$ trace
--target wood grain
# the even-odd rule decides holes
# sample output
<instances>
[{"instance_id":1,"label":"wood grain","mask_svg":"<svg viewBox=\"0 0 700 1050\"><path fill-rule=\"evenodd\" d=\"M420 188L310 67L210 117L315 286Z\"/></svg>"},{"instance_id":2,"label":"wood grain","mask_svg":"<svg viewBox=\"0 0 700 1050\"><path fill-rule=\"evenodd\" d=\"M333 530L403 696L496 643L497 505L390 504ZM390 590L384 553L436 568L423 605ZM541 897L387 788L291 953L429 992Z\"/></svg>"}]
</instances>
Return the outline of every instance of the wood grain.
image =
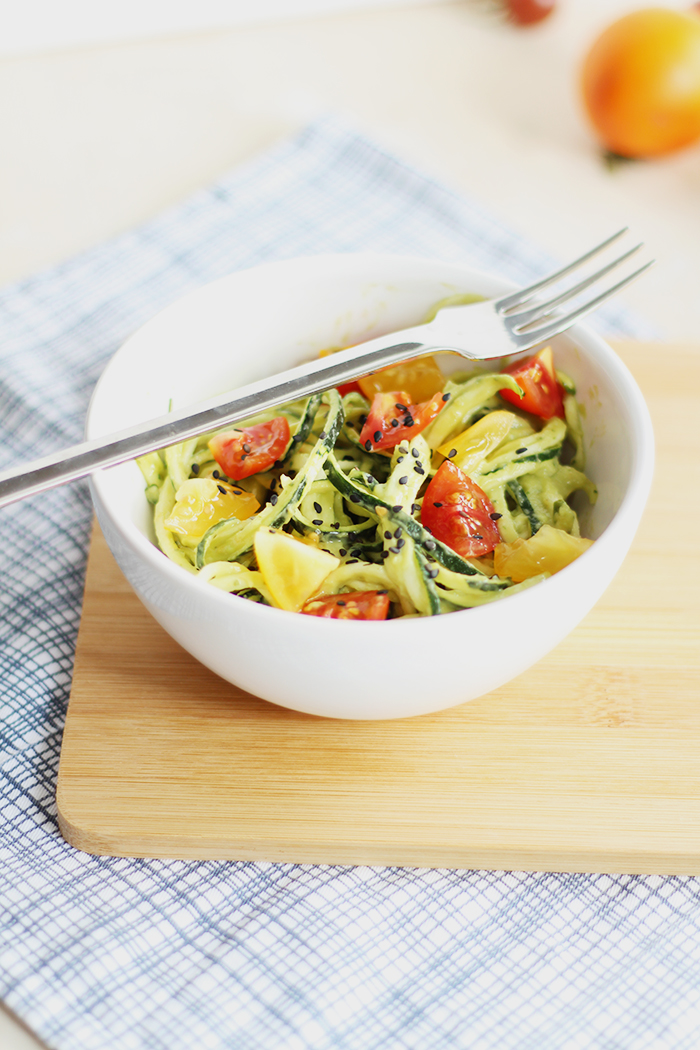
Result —
<instances>
[{"instance_id":1,"label":"wood grain","mask_svg":"<svg viewBox=\"0 0 700 1050\"><path fill-rule=\"evenodd\" d=\"M641 384L652 413L657 441L657 466L652 495L633 548L609 590L580 626L548 657L505 687L468 704L434 715L385 723L326 720L274 707L224 682L191 658L150 618L121 575L98 532L94 535L58 780L59 823L64 837L80 850L107 855L597 872L700 873L700 558L697 535L700 507L699 469L700 347L620 344L620 351Z\"/></svg>"}]
</instances>

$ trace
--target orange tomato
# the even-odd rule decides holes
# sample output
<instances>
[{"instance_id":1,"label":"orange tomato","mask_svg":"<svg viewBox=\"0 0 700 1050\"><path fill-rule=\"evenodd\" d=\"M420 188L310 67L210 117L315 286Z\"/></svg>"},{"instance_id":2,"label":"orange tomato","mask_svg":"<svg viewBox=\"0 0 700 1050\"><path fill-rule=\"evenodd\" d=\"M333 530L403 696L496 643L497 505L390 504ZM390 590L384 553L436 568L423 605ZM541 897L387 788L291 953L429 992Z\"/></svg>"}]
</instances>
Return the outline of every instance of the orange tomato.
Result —
<instances>
[{"instance_id":1,"label":"orange tomato","mask_svg":"<svg viewBox=\"0 0 700 1050\"><path fill-rule=\"evenodd\" d=\"M604 145L615 154L632 158L662 155L690 144L700 137L700 17L693 11L687 13L663 8L649 8L626 15L608 27L594 43L585 60L582 72L582 94L589 117Z\"/></svg>"}]
</instances>

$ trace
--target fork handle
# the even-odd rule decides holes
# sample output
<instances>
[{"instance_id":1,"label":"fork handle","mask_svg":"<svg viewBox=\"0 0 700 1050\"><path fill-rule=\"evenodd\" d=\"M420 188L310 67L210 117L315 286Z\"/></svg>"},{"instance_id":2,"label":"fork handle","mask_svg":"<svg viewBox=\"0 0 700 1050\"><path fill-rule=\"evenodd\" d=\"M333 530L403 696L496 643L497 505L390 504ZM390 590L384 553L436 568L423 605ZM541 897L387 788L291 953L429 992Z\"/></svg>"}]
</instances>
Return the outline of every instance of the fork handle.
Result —
<instances>
[{"instance_id":1,"label":"fork handle","mask_svg":"<svg viewBox=\"0 0 700 1050\"><path fill-rule=\"evenodd\" d=\"M418 340L386 345L386 340L413 335L413 330L409 330L375 339L323 359L306 363L281 373L270 379L261 380L239 388L233 396L228 394L96 439L84 442L0 474L0 507L123 462L240 420L259 412L350 381L374 370L440 350L454 348L431 346Z\"/></svg>"}]
</instances>

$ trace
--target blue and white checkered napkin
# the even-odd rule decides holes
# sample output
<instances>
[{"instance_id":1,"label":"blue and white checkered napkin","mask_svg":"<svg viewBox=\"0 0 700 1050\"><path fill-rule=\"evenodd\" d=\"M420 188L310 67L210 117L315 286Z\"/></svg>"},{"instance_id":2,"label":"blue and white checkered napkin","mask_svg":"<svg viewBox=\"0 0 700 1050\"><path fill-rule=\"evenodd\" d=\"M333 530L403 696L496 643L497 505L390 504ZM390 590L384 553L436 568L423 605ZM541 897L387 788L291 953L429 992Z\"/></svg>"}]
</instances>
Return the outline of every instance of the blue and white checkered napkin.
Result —
<instances>
[{"instance_id":1,"label":"blue and white checkered napkin","mask_svg":"<svg viewBox=\"0 0 700 1050\"><path fill-rule=\"evenodd\" d=\"M700 888L696 879L323 867L292 864L152 861L97 858L75 851L61 840L55 821L55 781L78 623L91 509L85 485L76 485L2 510L0 662L2 693L0 876L0 995L55 1050L330 1050L486 1048L529 1050L696 1047L700 1022ZM223 274L267 260L314 252L366 250L414 253L473 264L523 282L548 269L553 262L473 204L404 165L333 119L325 120L139 230L0 293L1 466L79 440L90 391L109 356L136 327L178 296ZM615 305L598 319L611 332L645 336L644 329Z\"/></svg>"}]
</instances>

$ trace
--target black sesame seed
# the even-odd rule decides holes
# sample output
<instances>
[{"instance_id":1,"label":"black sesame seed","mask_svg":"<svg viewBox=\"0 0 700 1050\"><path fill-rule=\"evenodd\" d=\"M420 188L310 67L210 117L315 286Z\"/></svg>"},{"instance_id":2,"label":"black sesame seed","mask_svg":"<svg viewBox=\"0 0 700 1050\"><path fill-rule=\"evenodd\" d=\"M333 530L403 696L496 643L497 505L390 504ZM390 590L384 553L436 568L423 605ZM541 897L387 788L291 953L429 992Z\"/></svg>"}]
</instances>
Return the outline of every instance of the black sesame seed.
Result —
<instances>
[{"instance_id":1,"label":"black sesame seed","mask_svg":"<svg viewBox=\"0 0 700 1050\"><path fill-rule=\"evenodd\" d=\"M403 548L405 545L406 540L402 538L397 541L396 546L399 549Z\"/></svg>"},{"instance_id":2,"label":"black sesame seed","mask_svg":"<svg viewBox=\"0 0 700 1050\"><path fill-rule=\"evenodd\" d=\"M412 416L408 415L407 414L404 420L404 425L407 427L413 427L414 423L414 420Z\"/></svg>"},{"instance_id":3,"label":"black sesame seed","mask_svg":"<svg viewBox=\"0 0 700 1050\"><path fill-rule=\"evenodd\" d=\"M443 503L441 502L435 502L434 501L433 506L438 508L443 506Z\"/></svg>"},{"instance_id":4,"label":"black sesame seed","mask_svg":"<svg viewBox=\"0 0 700 1050\"><path fill-rule=\"evenodd\" d=\"M457 455L457 450L458 449L454 448L450 450L450 451L447 458L450 459Z\"/></svg>"},{"instance_id":5,"label":"black sesame seed","mask_svg":"<svg viewBox=\"0 0 700 1050\"><path fill-rule=\"evenodd\" d=\"M394 554L398 554L400 553L400 549L398 546L394 547L389 548L389 551Z\"/></svg>"},{"instance_id":6,"label":"black sesame seed","mask_svg":"<svg viewBox=\"0 0 700 1050\"><path fill-rule=\"evenodd\" d=\"M397 410L401 412L406 412L408 408L404 405L400 403L395 403L395 406Z\"/></svg>"},{"instance_id":7,"label":"black sesame seed","mask_svg":"<svg viewBox=\"0 0 700 1050\"><path fill-rule=\"evenodd\" d=\"M251 453L251 448L250 444L246 443L243 443L242 447L244 451L247 455Z\"/></svg>"},{"instance_id":8,"label":"black sesame seed","mask_svg":"<svg viewBox=\"0 0 700 1050\"><path fill-rule=\"evenodd\" d=\"M430 567L427 571L429 578L434 579L437 577L439 571L437 567Z\"/></svg>"},{"instance_id":9,"label":"black sesame seed","mask_svg":"<svg viewBox=\"0 0 700 1050\"><path fill-rule=\"evenodd\" d=\"M312 524L315 526L319 526L323 525L323 523L322 519L312 519Z\"/></svg>"},{"instance_id":10,"label":"black sesame seed","mask_svg":"<svg viewBox=\"0 0 700 1050\"><path fill-rule=\"evenodd\" d=\"M340 523L338 522L336 522L332 524L332 528L334 529L338 529L340 527Z\"/></svg>"},{"instance_id":11,"label":"black sesame seed","mask_svg":"<svg viewBox=\"0 0 700 1050\"><path fill-rule=\"evenodd\" d=\"M212 473L213 478L218 479L222 476L221 475L219 471L215 469Z\"/></svg>"},{"instance_id":12,"label":"black sesame seed","mask_svg":"<svg viewBox=\"0 0 700 1050\"><path fill-rule=\"evenodd\" d=\"M425 541L423 545L425 549L433 551L436 547L436 542L430 539Z\"/></svg>"},{"instance_id":13,"label":"black sesame seed","mask_svg":"<svg viewBox=\"0 0 700 1050\"><path fill-rule=\"evenodd\" d=\"M193 463L191 466L191 473L195 475L198 475L200 471L200 467L198 463Z\"/></svg>"},{"instance_id":14,"label":"black sesame seed","mask_svg":"<svg viewBox=\"0 0 700 1050\"><path fill-rule=\"evenodd\" d=\"M448 392L449 393L444 393L442 396L442 402L446 402L451 398L451 394Z\"/></svg>"},{"instance_id":15,"label":"black sesame seed","mask_svg":"<svg viewBox=\"0 0 700 1050\"><path fill-rule=\"evenodd\" d=\"M321 430L319 437L321 440L325 440L327 438L327 434L325 430Z\"/></svg>"},{"instance_id":16,"label":"black sesame seed","mask_svg":"<svg viewBox=\"0 0 700 1050\"><path fill-rule=\"evenodd\" d=\"M387 539L391 539L392 537L392 533L389 531L385 531L384 534L384 538Z\"/></svg>"},{"instance_id":17,"label":"black sesame seed","mask_svg":"<svg viewBox=\"0 0 700 1050\"><path fill-rule=\"evenodd\" d=\"M420 475L425 475L425 471L423 467L420 463L416 463L414 467L414 472L418 473Z\"/></svg>"},{"instance_id":18,"label":"black sesame seed","mask_svg":"<svg viewBox=\"0 0 700 1050\"><path fill-rule=\"evenodd\" d=\"M438 581L436 581L436 586L439 587L444 590L448 590L449 588L445 585Z\"/></svg>"},{"instance_id":19,"label":"black sesame seed","mask_svg":"<svg viewBox=\"0 0 700 1050\"><path fill-rule=\"evenodd\" d=\"M388 593L389 592L385 589L383 590L378 590L376 593L379 595L384 595Z\"/></svg>"},{"instance_id":20,"label":"black sesame seed","mask_svg":"<svg viewBox=\"0 0 700 1050\"><path fill-rule=\"evenodd\" d=\"M411 507L411 513L416 513L420 508L420 504L418 503L413 503Z\"/></svg>"},{"instance_id":21,"label":"black sesame seed","mask_svg":"<svg viewBox=\"0 0 700 1050\"><path fill-rule=\"evenodd\" d=\"M393 511L398 512L402 510L403 509L401 505L394 505L392 508Z\"/></svg>"},{"instance_id":22,"label":"black sesame seed","mask_svg":"<svg viewBox=\"0 0 700 1050\"><path fill-rule=\"evenodd\" d=\"M222 495L226 495L226 489L221 485L217 485L218 490Z\"/></svg>"},{"instance_id":23,"label":"black sesame seed","mask_svg":"<svg viewBox=\"0 0 700 1050\"><path fill-rule=\"evenodd\" d=\"M358 421L361 426L365 426L364 425L367 421L367 416L363 414L364 415L360 415Z\"/></svg>"},{"instance_id":24,"label":"black sesame seed","mask_svg":"<svg viewBox=\"0 0 700 1050\"><path fill-rule=\"evenodd\" d=\"M339 606L346 606L346 602L340 599L339 598L336 602L336 605Z\"/></svg>"},{"instance_id":25,"label":"black sesame seed","mask_svg":"<svg viewBox=\"0 0 700 1050\"><path fill-rule=\"evenodd\" d=\"M497 512L493 512L488 516L494 521L495 521L499 520L502 516L502 514Z\"/></svg>"},{"instance_id":26,"label":"black sesame seed","mask_svg":"<svg viewBox=\"0 0 700 1050\"><path fill-rule=\"evenodd\" d=\"M233 494L236 495L241 495L243 490L234 488L233 490Z\"/></svg>"},{"instance_id":27,"label":"black sesame seed","mask_svg":"<svg viewBox=\"0 0 700 1050\"><path fill-rule=\"evenodd\" d=\"M278 500L278 496L276 493L272 493L270 497L270 503L274 506L277 504Z\"/></svg>"},{"instance_id":28,"label":"black sesame seed","mask_svg":"<svg viewBox=\"0 0 700 1050\"><path fill-rule=\"evenodd\" d=\"M412 454L414 458L418 458L421 456L420 455L419 451L415 448L413 449L412 450Z\"/></svg>"},{"instance_id":29,"label":"black sesame seed","mask_svg":"<svg viewBox=\"0 0 700 1050\"><path fill-rule=\"evenodd\" d=\"M319 515L322 511L322 506L319 502L314 502L313 507L314 505L314 509Z\"/></svg>"},{"instance_id":30,"label":"black sesame seed","mask_svg":"<svg viewBox=\"0 0 700 1050\"><path fill-rule=\"evenodd\" d=\"M401 536L403 531L401 526L398 526L394 533L394 538L399 539Z\"/></svg>"},{"instance_id":31,"label":"black sesame seed","mask_svg":"<svg viewBox=\"0 0 700 1050\"><path fill-rule=\"evenodd\" d=\"M346 563L346 565L356 564L357 563L357 559L349 559Z\"/></svg>"},{"instance_id":32,"label":"black sesame seed","mask_svg":"<svg viewBox=\"0 0 700 1050\"><path fill-rule=\"evenodd\" d=\"M406 485L408 482L408 477L406 476L403 476L397 480L400 485Z\"/></svg>"},{"instance_id":33,"label":"black sesame seed","mask_svg":"<svg viewBox=\"0 0 700 1050\"><path fill-rule=\"evenodd\" d=\"M242 463L247 458L247 454L246 453L242 453L240 458Z\"/></svg>"},{"instance_id":34,"label":"black sesame seed","mask_svg":"<svg viewBox=\"0 0 700 1050\"><path fill-rule=\"evenodd\" d=\"M347 550L343 548L339 548L339 555L344 558L347 554Z\"/></svg>"},{"instance_id":35,"label":"black sesame seed","mask_svg":"<svg viewBox=\"0 0 700 1050\"><path fill-rule=\"evenodd\" d=\"M368 438L365 442L365 446L364 446L367 451L371 451L372 449L372 443Z\"/></svg>"},{"instance_id":36,"label":"black sesame seed","mask_svg":"<svg viewBox=\"0 0 700 1050\"><path fill-rule=\"evenodd\" d=\"M382 551L381 556L382 560L385 560L388 556L388 551Z\"/></svg>"},{"instance_id":37,"label":"black sesame seed","mask_svg":"<svg viewBox=\"0 0 700 1050\"><path fill-rule=\"evenodd\" d=\"M395 418L391 420L390 425L395 428L399 426L399 420Z\"/></svg>"},{"instance_id":38,"label":"black sesame seed","mask_svg":"<svg viewBox=\"0 0 700 1050\"><path fill-rule=\"evenodd\" d=\"M382 437L382 435L381 431L375 431L374 436L373 434L374 442L376 443L380 441Z\"/></svg>"},{"instance_id":39,"label":"black sesame seed","mask_svg":"<svg viewBox=\"0 0 700 1050\"><path fill-rule=\"evenodd\" d=\"M524 453L528 451L528 449L526 446L516 449L516 454L520 454Z\"/></svg>"},{"instance_id":40,"label":"black sesame seed","mask_svg":"<svg viewBox=\"0 0 700 1050\"><path fill-rule=\"evenodd\" d=\"M404 455L400 455L397 459L397 464L403 462L405 457Z\"/></svg>"},{"instance_id":41,"label":"black sesame seed","mask_svg":"<svg viewBox=\"0 0 700 1050\"><path fill-rule=\"evenodd\" d=\"M472 534L471 538L477 540L482 540L483 536L479 534Z\"/></svg>"},{"instance_id":42,"label":"black sesame seed","mask_svg":"<svg viewBox=\"0 0 700 1050\"><path fill-rule=\"evenodd\" d=\"M355 559L359 559L361 556L362 552L359 550L355 550L351 551L351 556Z\"/></svg>"}]
</instances>

